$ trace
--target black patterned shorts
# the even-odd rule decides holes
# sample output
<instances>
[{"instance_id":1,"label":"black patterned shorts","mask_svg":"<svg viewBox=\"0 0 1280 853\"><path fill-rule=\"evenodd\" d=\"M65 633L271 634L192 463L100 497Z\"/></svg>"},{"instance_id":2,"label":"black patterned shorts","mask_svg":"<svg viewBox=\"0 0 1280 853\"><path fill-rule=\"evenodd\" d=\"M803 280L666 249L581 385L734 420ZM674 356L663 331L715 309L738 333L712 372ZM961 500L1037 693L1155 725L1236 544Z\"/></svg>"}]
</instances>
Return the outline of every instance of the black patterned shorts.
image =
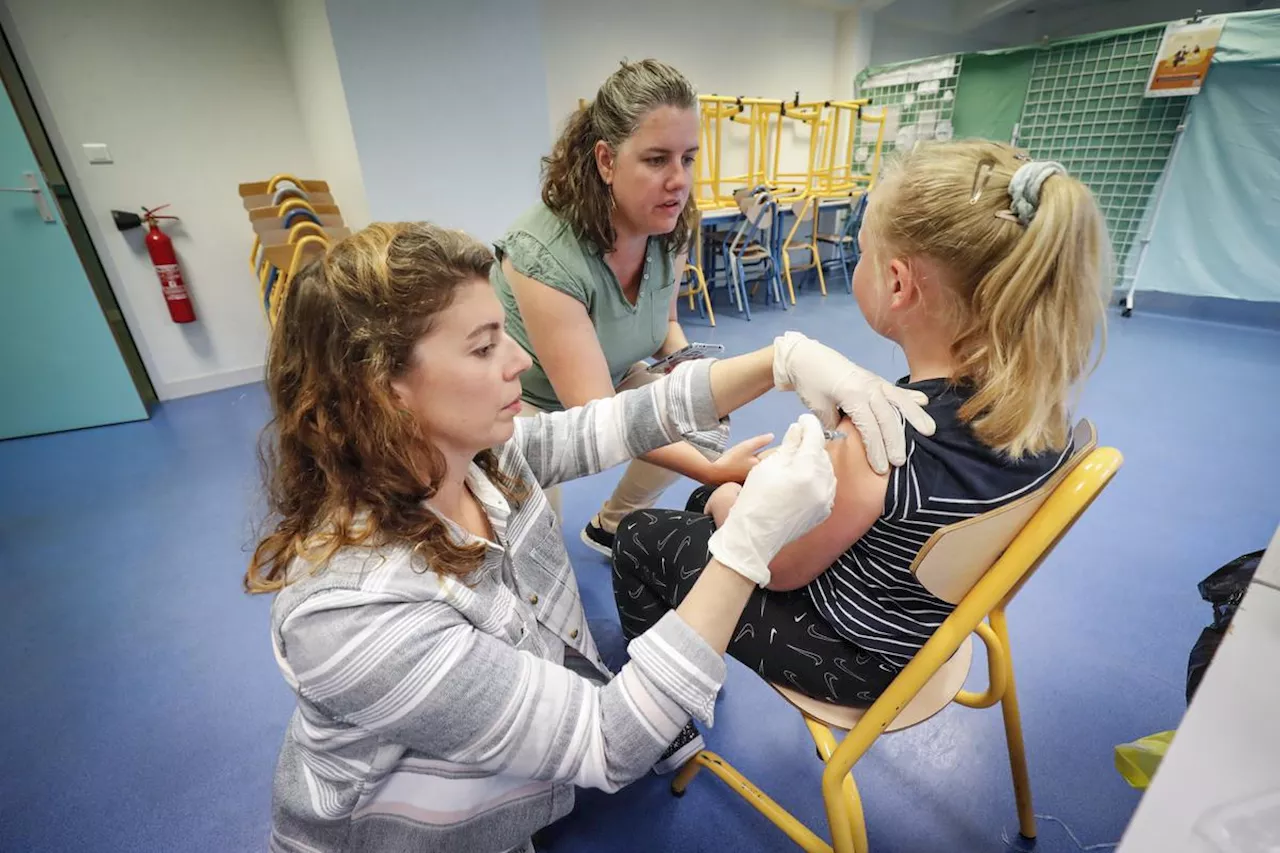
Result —
<instances>
[{"instance_id":1,"label":"black patterned shorts","mask_svg":"<svg viewBox=\"0 0 1280 853\"><path fill-rule=\"evenodd\" d=\"M823 701L854 706L871 704L887 687L900 670L838 636L814 607L805 589L783 592L758 589L753 592L729 644L728 653L766 679ZM711 490L705 487L694 492L686 511L647 509L627 515L617 529L613 558L614 592L624 634L629 640L644 632L684 599L709 560L707 543L716 526L712 518L700 512Z\"/></svg>"}]
</instances>

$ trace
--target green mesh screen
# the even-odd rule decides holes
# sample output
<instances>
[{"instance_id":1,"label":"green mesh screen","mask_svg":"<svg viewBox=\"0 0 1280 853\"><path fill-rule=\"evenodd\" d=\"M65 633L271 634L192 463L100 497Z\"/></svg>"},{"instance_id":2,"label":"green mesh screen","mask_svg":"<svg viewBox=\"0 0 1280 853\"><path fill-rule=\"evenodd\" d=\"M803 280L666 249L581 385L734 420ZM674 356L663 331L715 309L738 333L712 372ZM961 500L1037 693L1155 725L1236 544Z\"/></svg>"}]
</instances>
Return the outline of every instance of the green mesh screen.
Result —
<instances>
[{"instance_id":1,"label":"green mesh screen","mask_svg":"<svg viewBox=\"0 0 1280 853\"><path fill-rule=\"evenodd\" d=\"M1036 51L1017 139L1036 159L1058 160L1092 189L1106 217L1118 260L1123 261L1139 232L1142 217L1171 152L1176 130L1185 115L1188 97L1144 98L1145 83L1164 31L1164 25L1054 45Z\"/></svg>"}]
</instances>

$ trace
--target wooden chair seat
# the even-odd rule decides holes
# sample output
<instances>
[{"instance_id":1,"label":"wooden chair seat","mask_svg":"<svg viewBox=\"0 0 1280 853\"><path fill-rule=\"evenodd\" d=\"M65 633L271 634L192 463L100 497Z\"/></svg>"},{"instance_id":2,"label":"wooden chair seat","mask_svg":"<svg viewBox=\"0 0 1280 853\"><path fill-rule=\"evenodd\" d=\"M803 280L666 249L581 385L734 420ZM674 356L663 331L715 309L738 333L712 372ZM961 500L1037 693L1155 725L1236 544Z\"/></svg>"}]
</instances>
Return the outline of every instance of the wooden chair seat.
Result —
<instances>
[{"instance_id":1,"label":"wooden chair seat","mask_svg":"<svg viewBox=\"0 0 1280 853\"><path fill-rule=\"evenodd\" d=\"M898 731L920 723L934 716L950 704L963 687L971 667L973 656L973 644L971 635L924 685L887 727L886 732ZM833 728L845 731L852 730L867 712L868 708L843 706L815 699L776 683L771 683L772 687L804 715Z\"/></svg>"}]
</instances>

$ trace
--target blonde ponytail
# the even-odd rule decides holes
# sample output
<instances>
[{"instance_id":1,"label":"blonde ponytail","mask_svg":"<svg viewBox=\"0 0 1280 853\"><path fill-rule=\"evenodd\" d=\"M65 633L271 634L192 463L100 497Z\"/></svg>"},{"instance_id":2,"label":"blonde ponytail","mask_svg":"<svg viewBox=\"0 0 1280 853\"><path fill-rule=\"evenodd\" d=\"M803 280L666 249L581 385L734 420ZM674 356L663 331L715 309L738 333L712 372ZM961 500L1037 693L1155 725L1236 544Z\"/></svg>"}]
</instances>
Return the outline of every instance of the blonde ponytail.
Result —
<instances>
[{"instance_id":1,"label":"blonde ponytail","mask_svg":"<svg viewBox=\"0 0 1280 853\"><path fill-rule=\"evenodd\" d=\"M959 412L982 442L1015 458L1065 447L1069 436L1069 403L1074 386L1093 368L1095 332L1104 331L1104 288L1110 285L1111 250L1102 216L1088 188L1065 173L1052 173L1044 180L1032 215L1013 213L1008 185L1025 158L1008 145L976 141L921 145L892 168L868 213L868 225L890 252L931 257L949 271L959 325L953 348L957 380L970 382L976 390Z\"/></svg>"}]
</instances>

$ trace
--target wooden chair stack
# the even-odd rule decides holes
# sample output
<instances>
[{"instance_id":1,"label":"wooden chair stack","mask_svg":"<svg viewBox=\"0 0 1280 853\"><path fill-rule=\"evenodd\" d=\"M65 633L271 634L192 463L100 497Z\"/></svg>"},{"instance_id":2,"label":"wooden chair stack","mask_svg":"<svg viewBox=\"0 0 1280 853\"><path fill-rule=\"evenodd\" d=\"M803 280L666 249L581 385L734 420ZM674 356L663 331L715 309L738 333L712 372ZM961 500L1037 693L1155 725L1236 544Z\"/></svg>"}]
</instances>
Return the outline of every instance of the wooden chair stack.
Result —
<instances>
[{"instance_id":1,"label":"wooden chair stack","mask_svg":"<svg viewBox=\"0 0 1280 853\"><path fill-rule=\"evenodd\" d=\"M249 263L259 283L261 301L269 323L273 325L289 283L306 261L324 253L332 243L350 234L326 182L319 180L302 180L287 174L279 174L266 181L239 184L239 194L246 209L254 235Z\"/></svg>"}]
</instances>

